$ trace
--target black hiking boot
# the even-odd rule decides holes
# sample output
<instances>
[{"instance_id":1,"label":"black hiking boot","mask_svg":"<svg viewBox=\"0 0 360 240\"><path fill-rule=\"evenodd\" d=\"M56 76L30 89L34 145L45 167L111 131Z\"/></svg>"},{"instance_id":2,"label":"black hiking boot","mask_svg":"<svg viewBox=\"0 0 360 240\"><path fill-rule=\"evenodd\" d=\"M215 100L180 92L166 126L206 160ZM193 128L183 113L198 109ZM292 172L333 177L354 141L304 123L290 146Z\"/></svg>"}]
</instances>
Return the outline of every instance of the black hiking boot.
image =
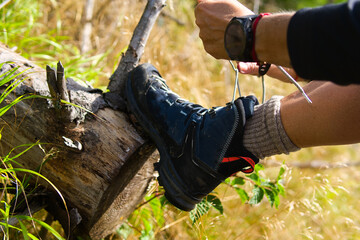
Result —
<instances>
[{"instance_id":1,"label":"black hiking boot","mask_svg":"<svg viewBox=\"0 0 360 240\"><path fill-rule=\"evenodd\" d=\"M134 69L130 74L126 87L126 96L130 110L155 143L160 153L160 160L155 169L159 172L158 182L164 187L166 199L181 210L189 211L224 180L233 174L239 171L251 174L258 159L242 146L243 129L246 119L252 116L254 105L258 104L256 97L239 98L233 103L229 103L225 106L210 109L206 109L199 105L191 103L181 98L169 89L165 82L161 77L156 68L149 64L143 64Z\"/></svg>"}]
</instances>

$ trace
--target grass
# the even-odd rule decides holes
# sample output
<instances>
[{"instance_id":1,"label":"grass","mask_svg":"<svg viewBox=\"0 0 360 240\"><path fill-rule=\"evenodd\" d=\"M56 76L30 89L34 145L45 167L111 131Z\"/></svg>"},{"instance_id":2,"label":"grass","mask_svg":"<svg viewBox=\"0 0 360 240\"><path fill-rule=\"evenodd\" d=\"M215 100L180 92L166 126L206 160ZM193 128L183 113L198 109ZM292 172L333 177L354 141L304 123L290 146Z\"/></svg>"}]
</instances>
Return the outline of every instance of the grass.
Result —
<instances>
[{"instance_id":1,"label":"grass","mask_svg":"<svg viewBox=\"0 0 360 240\"><path fill-rule=\"evenodd\" d=\"M67 208L65 201L58 189L47 179L37 172L26 169L16 160L32 148L41 144L38 142L21 145L14 148L4 155L0 155L0 161L1 165L0 170L0 231L4 239L17 238L21 237L25 239L39 239L33 234L39 229L45 229L54 237L58 239L64 239L59 233L50 226L38 218L34 218L31 211L24 212L20 209L30 210L28 199L38 186L31 186L27 183L32 176L45 181L52 186L62 199L66 210ZM0 109L0 117L8 111L9 109L23 100L37 98L38 96L31 94L27 94L20 96L13 100L5 98L15 90L15 88L26 79L16 79L19 75L26 74L27 69L17 74L18 67L14 66L14 68L3 73L0 77L0 87L4 88L0 97L0 103L2 106ZM0 130L0 143L3 137L8 137L2 135L3 126ZM14 63L0 63L0 69L2 66ZM19 174L23 177L18 177Z\"/></svg>"},{"instance_id":2,"label":"grass","mask_svg":"<svg viewBox=\"0 0 360 240\"><path fill-rule=\"evenodd\" d=\"M284 160L288 166L284 176L285 196L281 196L279 208L271 208L267 199L255 206L242 203L234 189L222 184L216 191L223 203L224 213L212 210L193 225L187 213L183 213L168 205L156 214L158 202L144 205L133 214L122 228L108 239L122 239L124 235L129 239L146 239L146 237L158 239L297 239L324 239L328 240L347 239L360 239L360 210L356 207L360 196L360 172L358 167L319 169L294 167L293 163L309 163L316 160L332 163L360 162L360 145L321 147L305 149L287 156L277 156L266 159L263 163L267 168L260 173L264 178L275 179L281 164ZM88 81L95 86L105 89L110 76L117 64L121 53L126 47L146 1L114 0L103 6L106 1L98 2L95 10L96 16L93 21L92 50L86 54L80 53L82 23L81 18L85 1L25 1L15 0L1 12L2 20L0 24L2 31L0 39L26 57L36 61L38 65L53 64L60 59L66 67L67 76ZM208 107L222 105L232 99L233 72L228 62L215 60L204 52L194 21L193 10L194 0L170 1L164 11L186 23L183 27L165 17L161 17L153 30L141 62L151 62L158 68L172 89L185 98ZM297 89L293 86L266 77L267 95L287 95ZM261 96L261 81L255 77L240 76L240 85L244 95L253 94ZM273 1L266 1L266 10L273 11L277 9ZM247 183L244 188L251 193L251 184Z\"/></svg>"}]
</instances>

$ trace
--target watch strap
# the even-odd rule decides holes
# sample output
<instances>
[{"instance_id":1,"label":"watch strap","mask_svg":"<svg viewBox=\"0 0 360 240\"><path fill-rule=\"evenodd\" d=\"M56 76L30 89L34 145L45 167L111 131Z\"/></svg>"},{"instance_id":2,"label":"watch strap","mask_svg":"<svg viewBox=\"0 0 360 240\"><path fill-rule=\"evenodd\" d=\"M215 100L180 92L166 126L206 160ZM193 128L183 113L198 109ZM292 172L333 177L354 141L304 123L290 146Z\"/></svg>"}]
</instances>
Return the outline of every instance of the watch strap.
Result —
<instances>
[{"instance_id":1,"label":"watch strap","mask_svg":"<svg viewBox=\"0 0 360 240\"><path fill-rule=\"evenodd\" d=\"M271 13L262 13L258 15L250 15L242 17L234 17L229 23L226 29L225 34L224 40L225 48L231 60L241 61L246 62L259 62L255 50L256 31L258 24L262 17L269 15ZM233 33L230 31L234 31Z\"/></svg>"}]
</instances>

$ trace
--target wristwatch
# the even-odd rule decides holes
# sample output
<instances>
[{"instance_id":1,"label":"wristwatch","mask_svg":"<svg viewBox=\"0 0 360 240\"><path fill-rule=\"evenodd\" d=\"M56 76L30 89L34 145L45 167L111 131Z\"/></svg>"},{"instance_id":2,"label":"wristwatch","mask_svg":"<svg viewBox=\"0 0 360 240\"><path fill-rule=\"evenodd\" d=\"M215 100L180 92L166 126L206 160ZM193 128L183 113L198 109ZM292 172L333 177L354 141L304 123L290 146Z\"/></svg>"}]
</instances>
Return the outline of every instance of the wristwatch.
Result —
<instances>
[{"instance_id":1,"label":"wristwatch","mask_svg":"<svg viewBox=\"0 0 360 240\"><path fill-rule=\"evenodd\" d=\"M253 24L259 15L250 15L242 17L234 17L228 24L225 32L224 41L225 48L230 59L233 60L247 62L257 62L253 57L252 51L254 43L253 28Z\"/></svg>"}]
</instances>

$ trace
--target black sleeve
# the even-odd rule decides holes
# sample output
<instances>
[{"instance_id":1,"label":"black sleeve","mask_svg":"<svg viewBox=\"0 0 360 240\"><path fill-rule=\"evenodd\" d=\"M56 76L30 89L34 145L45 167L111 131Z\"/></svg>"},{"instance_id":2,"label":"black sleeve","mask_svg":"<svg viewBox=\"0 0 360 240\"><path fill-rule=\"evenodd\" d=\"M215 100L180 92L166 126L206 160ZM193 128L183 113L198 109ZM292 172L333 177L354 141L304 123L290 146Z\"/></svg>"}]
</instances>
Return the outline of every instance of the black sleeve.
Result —
<instances>
[{"instance_id":1,"label":"black sleeve","mask_svg":"<svg viewBox=\"0 0 360 240\"><path fill-rule=\"evenodd\" d=\"M360 83L360 0L351 0L347 3L328 5L317 8L299 10L292 18L289 24L287 36L288 40L288 47L291 63L294 69L300 77L312 80L328 80L340 84Z\"/></svg>"}]
</instances>

